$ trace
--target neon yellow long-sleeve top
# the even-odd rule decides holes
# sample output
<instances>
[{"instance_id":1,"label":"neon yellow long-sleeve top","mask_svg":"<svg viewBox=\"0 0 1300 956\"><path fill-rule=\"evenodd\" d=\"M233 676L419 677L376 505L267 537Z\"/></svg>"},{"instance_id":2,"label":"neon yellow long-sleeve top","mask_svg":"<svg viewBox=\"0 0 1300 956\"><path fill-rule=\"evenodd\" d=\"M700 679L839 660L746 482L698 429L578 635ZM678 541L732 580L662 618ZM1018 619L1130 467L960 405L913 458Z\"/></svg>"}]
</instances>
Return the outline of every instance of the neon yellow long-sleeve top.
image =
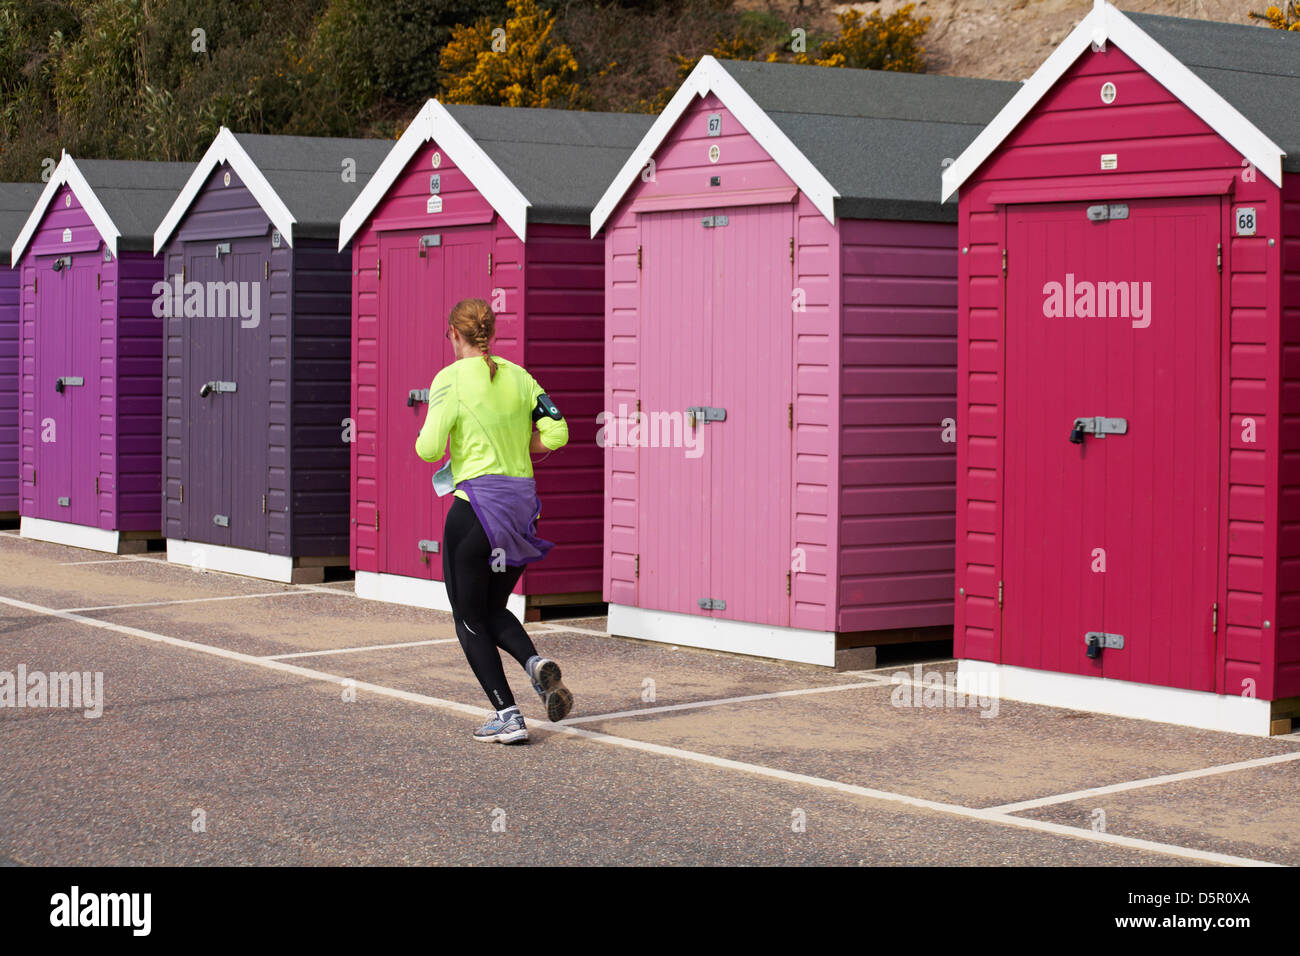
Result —
<instances>
[{"instance_id":1,"label":"neon yellow long-sleeve top","mask_svg":"<svg viewBox=\"0 0 1300 956\"><path fill-rule=\"evenodd\" d=\"M450 442L450 460L456 483L486 474L526 477L534 476L529 450L533 426L533 411L543 390L527 369L497 356L491 356L498 368L495 380L490 379L487 364L481 356L473 356L453 362L438 373L430 386L428 415L414 446L417 454L425 461L440 461ZM544 447L557 451L568 442L568 422L544 416L536 422ZM457 489L456 496L467 500L467 494Z\"/></svg>"}]
</instances>

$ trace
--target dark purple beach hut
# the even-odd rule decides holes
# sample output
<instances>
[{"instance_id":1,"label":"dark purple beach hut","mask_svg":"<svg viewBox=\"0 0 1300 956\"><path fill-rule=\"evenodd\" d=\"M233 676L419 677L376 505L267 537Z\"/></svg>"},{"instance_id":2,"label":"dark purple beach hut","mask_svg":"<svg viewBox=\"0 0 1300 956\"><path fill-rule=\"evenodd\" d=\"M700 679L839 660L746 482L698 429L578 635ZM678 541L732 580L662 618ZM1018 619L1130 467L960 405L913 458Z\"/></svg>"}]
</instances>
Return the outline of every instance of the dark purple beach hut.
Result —
<instances>
[{"instance_id":1,"label":"dark purple beach hut","mask_svg":"<svg viewBox=\"0 0 1300 956\"><path fill-rule=\"evenodd\" d=\"M0 518L14 518L18 511L19 443L18 420L19 270L11 267L7 255L0 263ZM8 251L25 223L42 191L41 184L0 183L0 250Z\"/></svg>"},{"instance_id":2,"label":"dark purple beach hut","mask_svg":"<svg viewBox=\"0 0 1300 956\"><path fill-rule=\"evenodd\" d=\"M164 529L169 561L287 582L320 581L326 566L348 564L349 534L351 255L337 248L339 221L393 145L387 141L234 134L223 127L156 229L154 247L165 263L167 289L158 309L165 322Z\"/></svg>"},{"instance_id":3,"label":"dark purple beach hut","mask_svg":"<svg viewBox=\"0 0 1300 956\"><path fill-rule=\"evenodd\" d=\"M147 538L158 537L160 509L161 325L153 315L154 287L162 277L161 263L152 252L153 230L193 167L189 164L102 160L77 162L65 152L13 244L11 261L20 269L19 395L21 532L24 536L113 553L145 550Z\"/></svg>"}]
</instances>

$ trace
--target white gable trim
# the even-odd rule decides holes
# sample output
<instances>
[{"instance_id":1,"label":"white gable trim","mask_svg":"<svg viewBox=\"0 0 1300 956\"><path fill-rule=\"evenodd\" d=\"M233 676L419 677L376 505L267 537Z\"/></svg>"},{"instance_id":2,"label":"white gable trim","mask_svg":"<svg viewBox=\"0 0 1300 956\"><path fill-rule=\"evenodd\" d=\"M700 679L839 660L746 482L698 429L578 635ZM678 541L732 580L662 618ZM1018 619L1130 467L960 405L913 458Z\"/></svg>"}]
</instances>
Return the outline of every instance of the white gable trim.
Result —
<instances>
[{"instance_id":1,"label":"white gable trim","mask_svg":"<svg viewBox=\"0 0 1300 956\"><path fill-rule=\"evenodd\" d=\"M471 136L436 99L430 99L420 110L341 220L338 250L342 251L388 193L410 161L424 144L433 139L522 242L526 239L527 211L531 203Z\"/></svg>"},{"instance_id":2,"label":"white gable trim","mask_svg":"<svg viewBox=\"0 0 1300 956\"><path fill-rule=\"evenodd\" d=\"M70 188L113 255L117 257L117 242L120 232L77 167L73 158L64 151L61 158L11 249L11 265L16 267L36 232L50 204L61 187L66 185Z\"/></svg>"},{"instance_id":3,"label":"white gable trim","mask_svg":"<svg viewBox=\"0 0 1300 956\"><path fill-rule=\"evenodd\" d=\"M716 95L747 131L795 183L829 222L834 223L834 200L841 195L714 57L706 54L700 61L656 120L595 206L591 215L591 235L596 235L696 96Z\"/></svg>"},{"instance_id":4,"label":"white gable trim","mask_svg":"<svg viewBox=\"0 0 1300 956\"><path fill-rule=\"evenodd\" d=\"M245 186L289 247L293 242L292 229L296 219L230 130L223 126L194 170L154 234L154 255L158 253L179 225L211 173L218 165L227 164L237 173Z\"/></svg>"},{"instance_id":5,"label":"white gable trim","mask_svg":"<svg viewBox=\"0 0 1300 956\"><path fill-rule=\"evenodd\" d=\"M1281 187L1283 150L1195 74L1111 4L1097 0L1094 7L987 126L943 174L941 201L946 201L972 175L1092 44L1113 41L1123 52L1205 122L1272 182Z\"/></svg>"}]
</instances>

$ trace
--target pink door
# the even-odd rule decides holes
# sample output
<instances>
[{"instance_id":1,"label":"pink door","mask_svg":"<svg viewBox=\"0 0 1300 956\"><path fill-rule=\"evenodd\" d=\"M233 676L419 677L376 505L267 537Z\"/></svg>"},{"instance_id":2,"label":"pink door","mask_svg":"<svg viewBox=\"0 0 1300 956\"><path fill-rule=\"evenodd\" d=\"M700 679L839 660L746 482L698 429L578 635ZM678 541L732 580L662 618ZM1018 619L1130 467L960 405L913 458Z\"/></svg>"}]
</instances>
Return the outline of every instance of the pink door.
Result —
<instances>
[{"instance_id":1,"label":"pink door","mask_svg":"<svg viewBox=\"0 0 1300 956\"><path fill-rule=\"evenodd\" d=\"M36 517L96 527L99 519L96 489L100 475L99 410L100 361L100 298L97 290L98 252L79 255L38 257L37 266L36 374L35 393L37 435L36 460ZM52 268L57 258L62 268Z\"/></svg>"},{"instance_id":2,"label":"pink door","mask_svg":"<svg viewBox=\"0 0 1300 956\"><path fill-rule=\"evenodd\" d=\"M758 206L652 214L640 217L643 250L640 390L642 405L639 489L641 540L640 605L647 607L769 625L789 623L791 431L790 424L792 332L790 243L793 212L787 207Z\"/></svg>"},{"instance_id":3,"label":"pink door","mask_svg":"<svg viewBox=\"0 0 1300 956\"><path fill-rule=\"evenodd\" d=\"M381 238L380 322L381 356L380 382L379 572L441 581L441 543L446 512L452 497L437 498L430 483L434 467L417 458L413 445L428 412L427 391L435 374L455 359L445 333L449 310L461 298L478 297L490 299L489 255L492 241L492 227L470 227L433 232L392 234Z\"/></svg>"},{"instance_id":4,"label":"pink door","mask_svg":"<svg viewBox=\"0 0 1300 956\"><path fill-rule=\"evenodd\" d=\"M1220 418L1219 201L1212 199L1151 199L1122 202L1011 207L1006 214L1007 277L1003 663L1202 690L1214 689L1221 422ZM1086 635L1108 645L1089 658Z\"/></svg>"}]
</instances>

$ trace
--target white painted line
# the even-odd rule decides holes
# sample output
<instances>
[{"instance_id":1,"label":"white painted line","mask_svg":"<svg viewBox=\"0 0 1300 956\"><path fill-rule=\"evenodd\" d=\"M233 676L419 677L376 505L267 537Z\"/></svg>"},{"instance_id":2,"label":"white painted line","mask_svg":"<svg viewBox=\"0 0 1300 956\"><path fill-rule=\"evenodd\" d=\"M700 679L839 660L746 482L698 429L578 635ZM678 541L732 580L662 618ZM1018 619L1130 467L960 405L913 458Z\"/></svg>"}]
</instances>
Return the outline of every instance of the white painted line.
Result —
<instances>
[{"instance_id":1,"label":"white painted line","mask_svg":"<svg viewBox=\"0 0 1300 956\"><path fill-rule=\"evenodd\" d=\"M303 596L302 592L294 590L236 595L215 596L211 597L122 604L64 609L70 613L151 607L210 602L267 598L289 596Z\"/></svg>"},{"instance_id":2,"label":"white painted line","mask_svg":"<svg viewBox=\"0 0 1300 956\"><path fill-rule=\"evenodd\" d=\"M890 682L882 677L868 681L789 690L719 699L712 699L594 715L565 719L564 726L571 726L575 724L656 714L730 704L797 696L801 696L848 690L890 686Z\"/></svg>"},{"instance_id":3,"label":"white painted line","mask_svg":"<svg viewBox=\"0 0 1300 956\"><path fill-rule=\"evenodd\" d=\"M609 632L598 631L594 630L575 627L568 627L560 625L556 625L552 622L537 622L536 626L540 629L548 630L553 633L575 633L593 636L610 637Z\"/></svg>"},{"instance_id":4,"label":"white painted line","mask_svg":"<svg viewBox=\"0 0 1300 956\"><path fill-rule=\"evenodd\" d=\"M1163 775L1007 804L990 808L990 812L1005 813L1015 813L1037 808L1133 790L1219 775L1300 760L1300 751L1193 770Z\"/></svg>"},{"instance_id":5,"label":"white painted line","mask_svg":"<svg viewBox=\"0 0 1300 956\"><path fill-rule=\"evenodd\" d=\"M614 746L817 788L1001 825L1042 832L1078 840L1155 853L1202 862L1252 866L1278 866L1268 862L1078 828L1006 814L994 809L984 810L918 798L671 747L544 721L533 721L533 728ZM352 679L280 661L268 660L228 649L207 645L0 596L0 602L12 607L245 664L356 689L399 700L481 718L487 709Z\"/></svg>"},{"instance_id":6,"label":"white painted line","mask_svg":"<svg viewBox=\"0 0 1300 956\"><path fill-rule=\"evenodd\" d=\"M262 656L260 660L282 660L316 656L322 656L385 650L453 643L458 643L458 638L450 638L420 641L325 650L312 652L299 652L286 654Z\"/></svg>"}]
</instances>

